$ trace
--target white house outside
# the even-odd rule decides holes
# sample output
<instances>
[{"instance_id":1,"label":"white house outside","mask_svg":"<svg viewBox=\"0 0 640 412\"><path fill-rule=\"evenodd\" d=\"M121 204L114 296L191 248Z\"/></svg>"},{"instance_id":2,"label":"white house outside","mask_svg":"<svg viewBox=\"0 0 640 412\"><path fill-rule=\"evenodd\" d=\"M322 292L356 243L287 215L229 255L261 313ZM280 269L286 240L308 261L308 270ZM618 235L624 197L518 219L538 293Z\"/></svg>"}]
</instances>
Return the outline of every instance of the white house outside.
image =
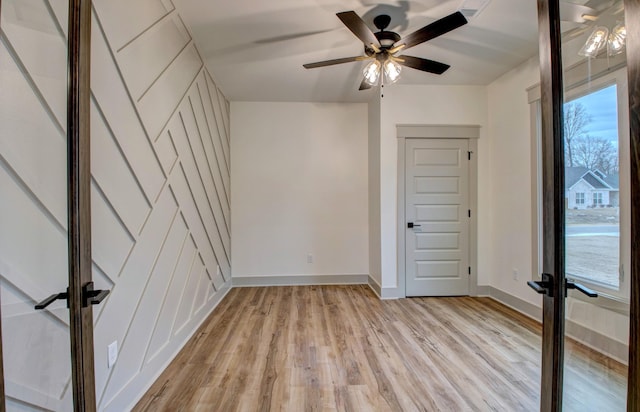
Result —
<instances>
[{"instance_id":1,"label":"white house outside","mask_svg":"<svg viewBox=\"0 0 640 412\"><path fill-rule=\"evenodd\" d=\"M566 188L565 203L569 209L582 209L604 207L619 207L619 178L617 174L606 175L598 170L590 170L584 167L567 167L565 170L565 186Z\"/></svg>"}]
</instances>

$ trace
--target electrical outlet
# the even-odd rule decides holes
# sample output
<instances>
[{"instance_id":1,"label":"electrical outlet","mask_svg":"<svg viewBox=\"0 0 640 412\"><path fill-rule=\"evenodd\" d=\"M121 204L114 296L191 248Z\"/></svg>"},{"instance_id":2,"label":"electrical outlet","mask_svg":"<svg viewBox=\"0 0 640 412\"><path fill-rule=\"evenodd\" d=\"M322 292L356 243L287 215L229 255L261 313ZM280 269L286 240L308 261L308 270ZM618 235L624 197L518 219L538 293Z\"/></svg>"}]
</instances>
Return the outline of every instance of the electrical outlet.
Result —
<instances>
[{"instance_id":1,"label":"electrical outlet","mask_svg":"<svg viewBox=\"0 0 640 412\"><path fill-rule=\"evenodd\" d=\"M310 253L308 253L307 256L307 263L313 263L313 255Z\"/></svg>"},{"instance_id":2,"label":"electrical outlet","mask_svg":"<svg viewBox=\"0 0 640 412\"><path fill-rule=\"evenodd\" d=\"M108 368L110 369L115 363L117 359L118 355L118 346L117 341L115 341L108 345Z\"/></svg>"},{"instance_id":3,"label":"electrical outlet","mask_svg":"<svg viewBox=\"0 0 640 412\"><path fill-rule=\"evenodd\" d=\"M518 280L519 273L517 268L513 268L513 278L514 280Z\"/></svg>"}]
</instances>

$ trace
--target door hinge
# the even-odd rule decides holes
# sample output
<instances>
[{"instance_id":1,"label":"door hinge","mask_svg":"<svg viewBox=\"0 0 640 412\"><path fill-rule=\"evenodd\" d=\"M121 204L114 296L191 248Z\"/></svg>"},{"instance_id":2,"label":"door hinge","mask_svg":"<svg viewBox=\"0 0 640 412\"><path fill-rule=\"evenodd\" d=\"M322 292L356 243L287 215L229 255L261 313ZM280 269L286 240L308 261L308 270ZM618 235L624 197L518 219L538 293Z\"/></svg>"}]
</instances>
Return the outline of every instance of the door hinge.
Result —
<instances>
[{"instance_id":1,"label":"door hinge","mask_svg":"<svg viewBox=\"0 0 640 412\"><path fill-rule=\"evenodd\" d=\"M469 265L468 270L468 274L471 275L471 268Z\"/></svg>"},{"instance_id":2,"label":"door hinge","mask_svg":"<svg viewBox=\"0 0 640 412\"><path fill-rule=\"evenodd\" d=\"M468 151L468 160L471 160L471 156L473 152L472 151Z\"/></svg>"},{"instance_id":3,"label":"door hinge","mask_svg":"<svg viewBox=\"0 0 640 412\"><path fill-rule=\"evenodd\" d=\"M468 216L470 219L471 215L471 211L469 208L468 212Z\"/></svg>"}]
</instances>

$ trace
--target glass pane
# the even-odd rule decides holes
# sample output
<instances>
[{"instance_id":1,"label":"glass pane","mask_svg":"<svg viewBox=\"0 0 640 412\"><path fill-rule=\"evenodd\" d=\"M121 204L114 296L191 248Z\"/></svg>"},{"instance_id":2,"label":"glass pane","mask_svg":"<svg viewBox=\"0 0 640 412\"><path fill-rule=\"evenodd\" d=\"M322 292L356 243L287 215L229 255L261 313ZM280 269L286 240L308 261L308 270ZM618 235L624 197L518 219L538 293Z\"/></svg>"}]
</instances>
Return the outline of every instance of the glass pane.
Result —
<instances>
[{"instance_id":1,"label":"glass pane","mask_svg":"<svg viewBox=\"0 0 640 412\"><path fill-rule=\"evenodd\" d=\"M565 154L566 274L567 278L597 291L600 296L592 299L575 290L570 290L566 303L563 406L566 411L600 410L613 412L626 410L626 385L629 317L623 300L628 299L628 286L621 271L628 259L629 196L628 189L628 116L624 37L624 10L622 1L562 1L562 46L565 94L564 118Z\"/></svg>"},{"instance_id":2,"label":"glass pane","mask_svg":"<svg viewBox=\"0 0 640 412\"><path fill-rule=\"evenodd\" d=\"M618 135L617 85L613 84L600 89L590 90L584 95L565 104L565 187L567 208L566 215L566 268L567 276L598 284L619 290L620 244L620 205Z\"/></svg>"},{"instance_id":3,"label":"glass pane","mask_svg":"<svg viewBox=\"0 0 640 412\"><path fill-rule=\"evenodd\" d=\"M66 290L67 286L66 137L66 36L67 1L3 0L1 4L0 82L0 206L0 295L6 400L7 411L72 411L69 330L68 312L64 301L57 301L43 311L34 311L34 304L52 294Z\"/></svg>"}]
</instances>

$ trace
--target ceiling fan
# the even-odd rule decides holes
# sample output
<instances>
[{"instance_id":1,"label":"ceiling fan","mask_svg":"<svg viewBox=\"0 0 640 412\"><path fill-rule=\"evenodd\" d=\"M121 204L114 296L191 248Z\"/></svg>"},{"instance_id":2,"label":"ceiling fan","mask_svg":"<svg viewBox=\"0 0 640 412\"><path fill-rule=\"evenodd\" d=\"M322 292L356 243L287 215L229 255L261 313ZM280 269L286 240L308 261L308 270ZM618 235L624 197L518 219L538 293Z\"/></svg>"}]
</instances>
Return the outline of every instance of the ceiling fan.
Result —
<instances>
[{"instance_id":1,"label":"ceiling fan","mask_svg":"<svg viewBox=\"0 0 640 412\"><path fill-rule=\"evenodd\" d=\"M376 85L384 77L389 84L398 80L402 66L440 75L450 67L446 64L423 58L397 54L403 51L449 32L467 23L466 17L458 11L434 22L402 38L397 33L385 30L389 25L391 18L387 15L380 15L374 18L374 25L380 30L374 33L354 11L338 12L337 16L350 31L364 43L364 55L330 60L306 64L302 66L308 69L328 66L350 62L372 60L364 69L364 78L361 83L359 90L368 89Z\"/></svg>"}]
</instances>

